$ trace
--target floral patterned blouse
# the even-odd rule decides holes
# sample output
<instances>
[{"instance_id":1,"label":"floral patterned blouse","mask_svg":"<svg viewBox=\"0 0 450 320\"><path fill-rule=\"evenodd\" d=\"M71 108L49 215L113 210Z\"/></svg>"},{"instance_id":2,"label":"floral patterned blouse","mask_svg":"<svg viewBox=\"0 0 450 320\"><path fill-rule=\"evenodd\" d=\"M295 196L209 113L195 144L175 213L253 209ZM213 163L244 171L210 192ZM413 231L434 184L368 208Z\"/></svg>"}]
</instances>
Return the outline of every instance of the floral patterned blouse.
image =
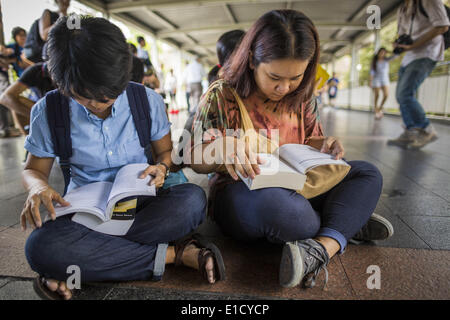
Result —
<instances>
[{"instance_id":1,"label":"floral patterned blouse","mask_svg":"<svg viewBox=\"0 0 450 320\"><path fill-rule=\"evenodd\" d=\"M255 93L242 100L252 121L255 130L265 129L270 140L271 136L271 129L278 129L280 146L287 143L306 144L311 137L323 137L323 130L320 121L316 99L312 98L309 102L302 103L297 109L288 107L281 102L276 102L269 100L264 100ZM192 148L194 144L194 136L203 137L202 143L212 142L217 138L227 135L226 129L237 130L241 128L241 118L238 104L231 90L230 85L223 80L219 80L212 84L208 92L202 98L199 104L192 128ZM226 184L236 182L226 173L216 173L210 181L210 204L219 190ZM209 205L209 214L212 215L212 207Z\"/></svg>"}]
</instances>

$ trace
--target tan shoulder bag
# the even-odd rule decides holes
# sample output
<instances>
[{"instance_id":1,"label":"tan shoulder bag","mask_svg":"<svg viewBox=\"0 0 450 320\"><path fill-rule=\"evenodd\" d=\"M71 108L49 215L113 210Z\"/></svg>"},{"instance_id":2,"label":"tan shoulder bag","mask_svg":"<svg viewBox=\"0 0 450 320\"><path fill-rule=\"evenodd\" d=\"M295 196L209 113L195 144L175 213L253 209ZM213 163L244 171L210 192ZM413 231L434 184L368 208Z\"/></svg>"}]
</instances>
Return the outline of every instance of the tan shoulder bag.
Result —
<instances>
[{"instance_id":1,"label":"tan shoulder bag","mask_svg":"<svg viewBox=\"0 0 450 320\"><path fill-rule=\"evenodd\" d=\"M306 174L307 178L304 186L302 190L298 190L296 191L307 199L313 198L328 191L344 179L350 170L350 166L338 165L324 165L308 170ZM256 153L272 153L276 151L279 146L268 138L256 132L250 117L243 102L234 89L232 89L233 95L234 95L239 106L244 135L241 139L248 137L252 151Z\"/></svg>"}]
</instances>

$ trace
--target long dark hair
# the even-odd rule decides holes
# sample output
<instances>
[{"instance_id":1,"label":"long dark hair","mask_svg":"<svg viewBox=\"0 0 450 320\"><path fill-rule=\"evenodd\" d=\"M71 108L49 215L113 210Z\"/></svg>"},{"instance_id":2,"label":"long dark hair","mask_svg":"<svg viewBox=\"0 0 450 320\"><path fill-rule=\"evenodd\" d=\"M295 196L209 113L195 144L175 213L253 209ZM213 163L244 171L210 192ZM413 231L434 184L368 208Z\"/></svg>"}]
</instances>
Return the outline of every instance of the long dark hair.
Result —
<instances>
[{"instance_id":1,"label":"long dark hair","mask_svg":"<svg viewBox=\"0 0 450 320\"><path fill-rule=\"evenodd\" d=\"M372 59L371 68L372 70L376 72L377 68L377 63L380 52L384 50L386 54L387 52L387 50L383 47L381 47L377 52Z\"/></svg>"},{"instance_id":2,"label":"long dark hair","mask_svg":"<svg viewBox=\"0 0 450 320\"><path fill-rule=\"evenodd\" d=\"M301 12L293 10L273 10L260 17L246 33L239 46L225 64L223 68L223 78L228 81L242 98L248 97L257 88L253 71L250 67L250 56L252 56L252 63L256 68L261 63L268 63L274 60L290 58L309 61L302 81L297 89L283 98L282 102L286 104L291 111L299 106L303 102L309 101L313 94L315 76L319 59L320 46L318 33L312 21Z\"/></svg>"}]
</instances>

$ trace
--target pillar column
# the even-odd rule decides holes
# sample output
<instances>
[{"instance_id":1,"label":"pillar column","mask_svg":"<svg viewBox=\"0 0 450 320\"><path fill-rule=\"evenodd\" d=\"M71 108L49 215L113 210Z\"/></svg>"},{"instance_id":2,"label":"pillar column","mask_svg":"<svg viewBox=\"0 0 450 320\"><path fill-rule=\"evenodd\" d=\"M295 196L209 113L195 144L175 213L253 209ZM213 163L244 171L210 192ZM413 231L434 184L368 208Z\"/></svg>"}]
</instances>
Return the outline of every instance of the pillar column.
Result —
<instances>
[{"instance_id":1,"label":"pillar column","mask_svg":"<svg viewBox=\"0 0 450 320\"><path fill-rule=\"evenodd\" d=\"M374 32L375 36L374 43L374 51L375 53L380 49L381 45L381 40L380 29L375 29Z\"/></svg>"},{"instance_id":2,"label":"pillar column","mask_svg":"<svg viewBox=\"0 0 450 320\"><path fill-rule=\"evenodd\" d=\"M352 104L352 91L355 86L356 88L358 76L357 73L358 72L357 68L358 60L359 62L358 55L358 46L356 43L352 42L351 47L351 65L350 74L349 89L348 104L348 108L351 108Z\"/></svg>"}]
</instances>

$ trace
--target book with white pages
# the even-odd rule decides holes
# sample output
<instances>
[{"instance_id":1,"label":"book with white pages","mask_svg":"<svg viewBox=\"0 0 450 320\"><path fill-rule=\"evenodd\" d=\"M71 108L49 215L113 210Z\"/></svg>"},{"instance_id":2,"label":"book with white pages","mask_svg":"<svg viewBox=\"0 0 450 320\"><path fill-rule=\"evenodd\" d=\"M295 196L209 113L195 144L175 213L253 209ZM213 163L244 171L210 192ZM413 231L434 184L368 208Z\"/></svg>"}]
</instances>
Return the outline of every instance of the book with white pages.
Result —
<instances>
[{"instance_id":1,"label":"book with white pages","mask_svg":"<svg viewBox=\"0 0 450 320\"><path fill-rule=\"evenodd\" d=\"M149 166L145 163L139 163L125 165L118 171L113 182L97 182L88 184L72 190L63 197L71 205L64 207L58 204L55 207L56 217L75 213L72 218L72 221L79 223L93 230L112 235L125 235L128 231L134 221L137 201L137 196L156 196L156 190L155 186L150 184L152 177L150 175L143 179L139 178L140 174Z\"/></svg>"},{"instance_id":2,"label":"book with white pages","mask_svg":"<svg viewBox=\"0 0 450 320\"><path fill-rule=\"evenodd\" d=\"M260 170L260 174L253 179L249 177L245 178L238 171L237 173L243 182L247 185L250 190L254 190L263 188L278 187L295 190L302 190L306 181L306 173L312 169L322 165L337 165L350 166L343 160L336 160L333 155L323 153L316 149L310 146L299 144L285 144L277 149L274 153L270 154L264 153L259 153L258 156L262 159L264 163L259 165Z\"/></svg>"}]
</instances>

